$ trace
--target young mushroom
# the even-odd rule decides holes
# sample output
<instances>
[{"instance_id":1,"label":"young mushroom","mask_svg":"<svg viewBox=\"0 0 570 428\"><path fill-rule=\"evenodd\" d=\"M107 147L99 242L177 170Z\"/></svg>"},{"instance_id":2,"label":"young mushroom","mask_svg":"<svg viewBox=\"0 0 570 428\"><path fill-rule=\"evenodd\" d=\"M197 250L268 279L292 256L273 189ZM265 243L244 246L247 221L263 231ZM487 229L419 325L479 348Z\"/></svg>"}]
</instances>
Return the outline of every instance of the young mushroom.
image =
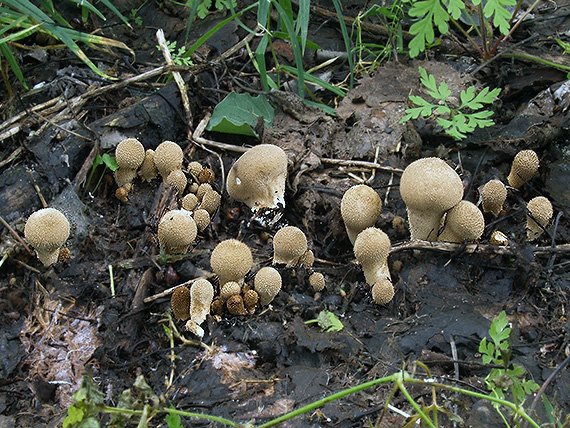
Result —
<instances>
[{"instance_id":1,"label":"young mushroom","mask_svg":"<svg viewBox=\"0 0 570 428\"><path fill-rule=\"evenodd\" d=\"M273 300L280 290L282 285L282 279L280 274L274 267L264 267L257 272L254 279L254 289L257 293L259 297L259 301L261 305L267 305Z\"/></svg>"},{"instance_id":2,"label":"young mushroom","mask_svg":"<svg viewBox=\"0 0 570 428\"><path fill-rule=\"evenodd\" d=\"M191 215L191 213L185 210L172 210L165 213L158 226L158 239L161 247L164 247L167 254L182 254L187 252L189 247L194 241L197 235L197 226Z\"/></svg>"},{"instance_id":3,"label":"young mushroom","mask_svg":"<svg viewBox=\"0 0 570 428\"><path fill-rule=\"evenodd\" d=\"M183 285L176 288L173 292L171 298L171 306L172 312L176 319L183 321L186 321L190 316L190 290L185 286Z\"/></svg>"},{"instance_id":4,"label":"young mushroom","mask_svg":"<svg viewBox=\"0 0 570 428\"><path fill-rule=\"evenodd\" d=\"M210 223L210 218L209 214L206 210L202 209L199 209L194 212L193 217L199 232L203 232L208 226Z\"/></svg>"},{"instance_id":5,"label":"young mushroom","mask_svg":"<svg viewBox=\"0 0 570 428\"><path fill-rule=\"evenodd\" d=\"M457 204L463 197L463 186L461 178L449 165L439 158L430 157L420 159L413 162L404 170L400 182L400 194L406 205L412 240L436 240L442 217L445 212Z\"/></svg>"},{"instance_id":6,"label":"young mushroom","mask_svg":"<svg viewBox=\"0 0 570 428\"><path fill-rule=\"evenodd\" d=\"M350 240L353 245L358 234L363 230L374 225L379 218L382 208L382 203L379 194L373 189L367 185L361 184L349 188L344 194L341 201L341 214Z\"/></svg>"},{"instance_id":7,"label":"young mushroom","mask_svg":"<svg viewBox=\"0 0 570 428\"><path fill-rule=\"evenodd\" d=\"M184 173L181 169L176 169L169 174L165 180L165 182L172 186L178 194L182 194L187 185L187 179Z\"/></svg>"},{"instance_id":8,"label":"young mushroom","mask_svg":"<svg viewBox=\"0 0 570 428\"><path fill-rule=\"evenodd\" d=\"M61 246L63 245L68 238L70 233L70 225L65 215L56 209L52 208L45 208L32 213L25 224L24 233L26 241L35 249L39 260L47 268L58 261Z\"/></svg>"},{"instance_id":9,"label":"young mushroom","mask_svg":"<svg viewBox=\"0 0 570 428\"><path fill-rule=\"evenodd\" d=\"M205 279L197 279L192 285L190 289L190 319L186 324L186 329L201 338L204 336L204 331L200 326L205 320L207 316L210 312L210 308L214 297L214 290L212 284Z\"/></svg>"},{"instance_id":10,"label":"young mushroom","mask_svg":"<svg viewBox=\"0 0 570 428\"><path fill-rule=\"evenodd\" d=\"M540 196L532 199L528 202L527 207L528 210L533 217L527 214L527 221L526 225L527 235L526 241L533 241L539 238L552 218L553 214L553 208L551 202L546 197Z\"/></svg>"},{"instance_id":11,"label":"young mushroom","mask_svg":"<svg viewBox=\"0 0 570 428\"><path fill-rule=\"evenodd\" d=\"M145 181L149 182L157 177L158 171L155 164L154 157L154 150L150 149L146 149L144 160L140 168L139 175Z\"/></svg>"},{"instance_id":12,"label":"young mushroom","mask_svg":"<svg viewBox=\"0 0 570 428\"><path fill-rule=\"evenodd\" d=\"M505 185L499 180L494 179L488 182L484 185L481 191L481 196L482 206L484 213L490 212L496 217L499 215L503 208L503 205L506 199L507 195L507 191Z\"/></svg>"},{"instance_id":13,"label":"young mushroom","mask_svg":"<svg viewBox=\"0 0 570 428\"><path fill-rule=\"evenodd\" d=\"M228 194L235 199L245 203L254 211L264 208L276 208L280 206L285 207L284 193L287 174L287 157L284 151L276 145L262 144L251 148L237 160L229 171L226 184Z\"/></svg>"},{"instance_id":14,"label":"young mushroom","mask_svg":"<svg viewBox=\"0 0 570 428\"><path fill-rule=\"evenodd\" d=\"M309 277L309 283L313 289L313 290L317 292L321 291L325 288L326 284L325 279L322 273L318 272L313 272Z\"/></svg>"},{"instance_id":15,"label":"young mushroom","mask_svg":"<svg viewBox=\"0 0 570 428\"><path fill-rule=\"evenodd\" d=\"M166 180L168 176L172 171L181 169L183 160L183 151L179 145L171 141L165 141L156 148L154 155L154 161L157 168L163 179Z\"/></svg>"},{"instance_id":16,"label":"young mushroom","mask_svg":"<svg viewBox=\"0 0 570 428\"><path fill-rule=\"evenodd\" d=\"M516 154L512 164L510 172L507 179L510 186L514 188L519 189L524 184L533 178L539 167L539 159L536 153L532 150L522 150Z\"/></svg>"},{"instance_id":17,"label":"young mushroom","mask_svg":"<svg viewBox=\"0 0 570 428\"><path fill-rule=\"evenodd\" d=\"M223 302L227 301L228 298L234 295L240 295L241 293L241 288L240 284L234 281L229 281L224 284L221 288L219 297Z\"/></svg>"},{"instance_id":18,"label":"young mushroom","mask_svg":"<svg viewBox=\"0 0 570 428\"><path fill-rule=\"evenodd\" d=\"M483 214L474 204L468 201L463 200L446 213L445 228L439 236L437 240L445 242L462 243L466 241L475 241L479 239L483 233L485 225Z\"/></svg>"},{"instance_id":19,"label":"young mushroom","mask_svg":"<svg viewBox=\"0 0 570 428\"><path fill-rule=\"evenodd\" d=\"M308 250L307 239L304 233L299 228L292 226L287 226L278 230L273 239L274 254L273 259L273 264L285 264L289 267L296 265Z\"/></svg>"},{"instance_id":20,"label":"young mushroom","mask_svg":"<svg viewBox=\"0 0 570 428\"><path fill-rule=\"evenodd\" d=\"M386 305L391 301L394 296L394 288L392 282L387 279L379 279L372 287L371 292L373 300L376 304L381 305Z\"/></svg>"},{"instance_id":21,"label":"young mushroom","mask_svg":"<svg viewBox=\"0 0 570 428\"><path fill-rule=\"evenodd\" d=\"M201 203L200 208L207 211L211 217L215 212L216 212L220 205L221 201L221 195L213 189L208 189L203 195L201 199Z\"/></svg>"},{"instance_id":22,"label":"young mushroom","mask_svg":"<svg viewBox=\"0 0 570 428\"><path fill-rule=\"evenodd\" d=\"M125 196L120 198L124 203L127 199L127 197L130 190L130 186L137 175L137 170L143 163L145 156L145 150L142 144L135 138L129 138L121 141L117 146L115 150L115 157L118 167L114 174L115 181L118 187L124 189Z\"/></svg>"},{"instance_id":23,"label":"young mushroom","mask_svg":"<svg viewBox=\"0 0 570 428\"><path fill-rule=\"evenodd\" d=\"M388 236L380 229L373 227L369 227L361 232L357 237L354 246L354 253L356 258L363 268L365 278L368 285L372 286L381 279L386 279L391 280L391 277L388 266L388 257L391 246Z\"/></svg>"},{"instance_id":24,"label":"young mushroom","mask_svg":"<svg viewBox=\"0 0 570 428\"><path fill-rule=\"evenodd\" d=\"M235 239L229 239L221 242L215 247L211 254L210 263L213 271L218 275L220 286L230 281L238 282L242 281L253 265L253 259L251 251L247 245Z\"/></svg>"}]
</instances>

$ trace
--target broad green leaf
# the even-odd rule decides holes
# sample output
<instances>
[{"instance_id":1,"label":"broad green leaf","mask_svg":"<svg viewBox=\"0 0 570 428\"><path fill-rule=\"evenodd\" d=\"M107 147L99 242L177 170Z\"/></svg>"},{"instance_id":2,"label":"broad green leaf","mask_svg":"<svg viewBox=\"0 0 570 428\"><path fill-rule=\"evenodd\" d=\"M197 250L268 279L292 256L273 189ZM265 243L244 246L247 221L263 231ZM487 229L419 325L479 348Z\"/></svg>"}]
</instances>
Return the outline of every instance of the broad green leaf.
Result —
<instances>
[{"instance_id":1,"label":"broad green leaf","mask_svg":"<svg viewBox=\"0 0 570 428\"><path fill-rule=\"evenodd\" d=\"M101 160L110 170L114 172L118 169L118 164L117 164L115 156L110 155L106 153L101 156Z\"/></svg>"},{"instance_id":2,"label":"broad green leaf","mask_svg":"<svg viewBox=\"0 0 570 428\"><path fill-rule=\"evenodd\" d=\"M487 0L485 5L483 11L485 18L489 18L493 17L493 26L499 29L499 31L504 35L508 35L510 28L509 21L513 15L508 11L505 6L516 6L516 0Z\"/></svg>"},{"instance_id":3,"label":"broad green leaf","mask_svg":"<svg viewBox=\"0 0 570 428\"><path fill-rule=\"evenodd\" d=\"M254 129L256 126L259 118L263 118L266 126L270 125L275 115L275 112L265 97L261 95L253 97L249 94L239 94L232 92L216 106L208 124L206 129L212 131L237 134L253 136L258 136Z\"/></svg>"},{"instance_id":4,"label":"broad green leaf","mask_svg":"<svg viewBox=\"0 0 570 428\"><path fill-rule=\"evenodd\" d=\"M317 322L322 329L327 332L337 331L341 331L344 327L342 323L335 314L329 311L322 310L319 314L317 318Z\"/></svg>"},{"instance_id":5,"label":"broad green leaf","mask_svg":"<svg viewBox=\"0 0 570 428\"><path fill-rule=\"evenodd\" d=\"M85 415L85 411L81 408L76 405L73 405L68 408L66 417L63 422L63 428L66 428L75 424L82 421Z\"/></svg>"},{"instance_id":6,"label":"broad green leaf","mask_svg":"<svg viewBox=\"0 0 570 428\"><path fill-rule=\"evenodd\" d=\"M182 428L181 419L180 415L170 413L166 415L165 420L169 428Z\"/></svg>"}]
</instances>

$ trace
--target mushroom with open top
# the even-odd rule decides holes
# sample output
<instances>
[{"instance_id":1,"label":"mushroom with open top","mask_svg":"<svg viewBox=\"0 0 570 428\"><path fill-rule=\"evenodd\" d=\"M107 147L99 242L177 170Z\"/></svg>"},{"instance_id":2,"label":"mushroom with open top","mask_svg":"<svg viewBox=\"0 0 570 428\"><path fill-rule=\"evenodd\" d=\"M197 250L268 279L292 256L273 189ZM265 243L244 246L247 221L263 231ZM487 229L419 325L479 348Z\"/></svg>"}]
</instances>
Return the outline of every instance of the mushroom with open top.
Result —
<instances>
[{"instance_id":1,"label":"mushroom with open top","mask_svg":"<svg viewBox=\"0 0 570 428\"><path fill-rule=\"evenodd\" d=\"M204 336L204 331L200 326L205 320L207 316L210 312L210 308L214 297L214 290L212 285L207 279L197 279L192 285L190 289L190 318L186 323L185 328L201 338Z\"/></svg>"}]
</instances>

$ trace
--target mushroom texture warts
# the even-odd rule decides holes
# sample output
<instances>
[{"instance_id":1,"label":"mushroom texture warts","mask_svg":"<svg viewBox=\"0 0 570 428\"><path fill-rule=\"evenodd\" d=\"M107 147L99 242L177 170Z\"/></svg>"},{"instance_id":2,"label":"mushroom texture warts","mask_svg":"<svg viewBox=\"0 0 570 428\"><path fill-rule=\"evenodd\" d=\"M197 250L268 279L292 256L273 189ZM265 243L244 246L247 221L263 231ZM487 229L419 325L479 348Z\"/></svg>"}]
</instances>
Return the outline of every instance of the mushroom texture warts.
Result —
<instances>
[{"instance_id":1,"label":"mushroom texture warts","mask_svg":"<svg viewBox=\"0 0 570 428\"><path fill-rule=\"evenodd\" d=\"M124 203L130 190L130 186L137 174L137 169L142 165L145 158L145 150L142 144L135 138L129 138L121 141L116 147L115 152L116 161L119 168L115 171L114 176L117 187L122 188L125 193L124 198L119 197Z\"/></svg>"},{"instance_id":2,"label":"mushroom texture warts","mask_svg":"<svg viewBox=\"0 0 570 428\"><path fill-rule=\"evenodd\" d=\"M185 210L171 210L164 215L158 226L158 236L160 247L164 246L166 254L182 254L187 252L189 247L194 241L197 235L197 226L191 215L191 213Z\"/></svg>"},{"instance_id":3,"label":"mushroom texture warts","mask_svg":"<svg viewBox=\"0 0 570 428\"><path fill-rule=\"evenodd\" d=\"M34 248L39 259L46 268L57 262L60 252L60 248L68 238L70 233L70 225L65 215L56 209L52 208L45 208L32 213L25 224L24 233L26 241Z\"/></svg>"},{"instance_id":4,"label":"mushroom texture warts","mask_svg":"<svg viewBox=\"0 0 570 428\"><path fill-rule=\"evenodd\" d=\"M286 226L278 231L273 238L273 243L274 251L273 264L285 264L289 267L297 264L308 250L306 235L299 228L292 226Z\"/></svg>"},{"instance_id":5,"label":"mushroom texture warts","mask_svg":"<svg viewBox=\"0 0 570 428\"><path fill-rule=\"evenodd\" d=\"M351 187L345 192L341 201L341 214L350 240L353 245L358 234L363 230L374 225L379 218L382 208L382 203L379 194L373 189L366 185L362 184Z\"/></svg>"},{"instance_id":6,"label":"mushroom texture warts","mask_svg":"<svg viewBox=\"0 0 570 428\"><path fill-rule=\"evenodd\" d=\"M267 305L273 300L280 290L282 285L282 279L280 274L274 267L264 267L257 272L254 279L254 289L257 293L259 297L259 301L261 305Z\"/></svg>"},{"instance_id":7,"label":"mushroom texture warts","mask_svg":"<svg viewBox=\"0 0 570 428\"><path fill-rule=\"evenodd\" d=\"M172 171L181 169L183 160L183 151L179 145L171 141L165 141L156 148L154 155L154 162L164 181Z\"/></svg>"},{"instance_id":8,"label":"mushroom texture warts","mask_svg":"<svg viewBox=\"0 0 570 428\"><path fill-rule=\"evenodd\" d=\"M253 265L253 258L250 248L244 243L235 239L230 239L221 242L215 247L211 254L210 263L213 271L218 275L220 286L230 281L238 282L242 281Z\"/></svg>"},{"instance_id":9,"label":"mushroom texture warts","mask_svg":"<svg viewBox=\"0 0 570 428\"><path fill-rule=\"evenodd\" d=\"M284 194L287 175L287 157L284 151L276 145L262 144L251 148L237 160L229 171L226 186L229 195L235 199L245 203L254 211L264 208L276 208L280 206L285 206Z\"/></svg>"},{"instance_id":10,"label":"mushroom texture warts","mask_svg":"<svg viewBox=\"0 0 570 428\"><path fill-rule=\"evenodd\" d=\"M454 207L448 211L445 222L445 228L437 240L445 242L462 243L466 241L474 241L479 239L483 233L485 225L483 214L474 204L468 201L462 200Z\"/></svg>"},{"instance_id":11,"label":"mushroom texture warts","mask_svg":"<svg viewBox=\"0 0 570 428\"><path fill-rule=\"evenodd\" d=\"M199 279L193 283L190 289L190 319L186 324L186 329L201 338L204 336L204 331L200 326L205 320L207 316L210 312L210 308L214 297L214 290L212 284L205 279Z\"/></svg>"},{"instance_id":12,"label":"mushroom texture warts","mask_svg":"<svg viewBox=\"0 0 570 428\"><path fill-rule=\"evenodd\" d=\"M362 266L367 284L372 286L380 280L386 279L391 280L387 259L391 248L391 244L387 235L380 229L373 227L369 227L360 233L357 237L354 246L354 253L358 261Z\"/></svg>"},{"instance_id":13,"label":"mushroom texture warts","mask_svg":"<svg viewBox=\"0 0 570 428\"><path fill-rule=\"evenodd\" d=\"M528 210L532 216L527 215L527 221L526 225L527 233L527 241L532 241L538 239L542 234L544 229L548 224L552 218L553 214L553 208L551 202L546 197L540 196L531 199L527 205Z\"/></svg>"},{"instance_id":14,"label":"mushroom texture warts","mask_svg":"<svg viewBox=\"0 0 570 428\"><path fill-rule=\"evenodd\" d=\"M382 305L386 305L391 301L394 296L394 288L392 284L389 280L385 279L381 279L374 284L371 291L373 300L376 304Z\"/></svg>"},{"instance_id":15,"label":"mushroom texture warts","mask_svg":"<svg viewBox=\"0 0 570 428\"><path fill-rule=\"evenodd\" d=\"M463 185L460 177L452 168L439 158L430 157L419 159L411 163L403 172L400 182L400 194L406 205L412 240L436 240L442 217L445 212L460 202L463 195Z\"/></svg>"},{"instance_id":16,"label":"mushroom texture warts","mask_svg":"<svg viewBox=\"0 0 570 428\"><path fill-rule=\"evenodd\" d=\"M505 185L500 181L495 179L488 182L484 185L481 191L482 208L485 213L490 212L496 217L499 215L503 208L503 205L506 199L507 195L507 191Z\"/></svg>"},{"instance_id":17,"label":"mushroom texture warts","mask_svg":"<svg viewBox=\"0 0 570 428\"><path fill-rule=\"evenodd\" d=\"M537 154L532 150L523 150L518 152L513 161L510 172L507 179L510 186L514 188L518 189L529 180L531 180L536 173L539 167L539 159Z\"/></svg>"}]
</instances>

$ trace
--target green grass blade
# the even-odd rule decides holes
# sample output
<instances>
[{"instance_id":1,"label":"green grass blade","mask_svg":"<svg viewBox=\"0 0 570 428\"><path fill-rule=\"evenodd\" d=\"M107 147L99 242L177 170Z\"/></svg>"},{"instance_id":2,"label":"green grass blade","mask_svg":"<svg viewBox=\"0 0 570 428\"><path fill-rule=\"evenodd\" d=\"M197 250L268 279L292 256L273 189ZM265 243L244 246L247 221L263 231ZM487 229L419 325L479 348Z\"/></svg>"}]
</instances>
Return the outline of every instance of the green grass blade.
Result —
<instances>
[{"instance_id":1,"label":"green grass blade","mask_svg":"<svg viewBox=\"0 0 570 428\"><path fill-rule=\"evenodd\" d=\"M297 18L295 32L300 36L301 40L301 50L304 55L306 46L308 34L308 29L310 14L310 4L311 0L299 0L299 10Z\"/></svg>"},{"instance_id":2,"label":"green grass blade","mask_svg":"<svg viewBox=\"0 0 570 428\"><path fill-rule=\"evenodd\" d=\"M259 0L259 5L257 15L257 20L259 24L260 25L265 28L267 27L269 12L270 0Z\"/></svg>"},{"instance_id":3,"label":"green grass blade","mask_svg":"<svg viewBox=\"0 0 570 428\"><path fill-rule=\"evenodd\" d=\"M5 58L13 72L25 88L29 89L25 82L23 74L13 54L7 45L3 44L0 44L0 54Z\"/></svg>"},{"instance_id":4,"label":"green grass blade","mask_svg":"<svg viewBox=\"0 0 570 428\"><path fill-rule=\"evenodd\" d=\"M333 3L338 16L342 34L346 49L349 66L350 71L349 84L349 88L353 88L354 78L354 72L353 74L354 66L354 62L350 45L350 38L346 26L342 12L342 6L339 0L333 0Z\"/></svg>"},{"instance_id":5,"label":"green grass blade","mask_svg":"<svg viewBox=\"0 0 570 428\"><path fill-rule=\"evenodd\" d=\"M110 0L99 0L109 9L130 28L132 28L128 20L114 5Z\"/></svg>"},{"instance_id":6,"label":"green grass blade","mask_svg":"<svg viewBox=\"0 0 570 428\"><path fill-rule=\"evenodd\" d=\"M259 73L264 91L269 91L269 84L268 80L266 64L265 55L269 40L269 36L268 33L265 33L262 38L255 52L255 58L257 63L258 73Z\"/></svg>"},{"instance_id":7,"label":"green grass blade","mask_svg":"<svg viewBox=\"0 0 570 428\"><path fill-rule=\"evenodd\" d=\"M55 8L52 1L50 0L39 0L40 6L45 10L48 15L62 26L71 28L71 26L68 21L59 14Z\"/></svg>"},{"instance_id":8,"label":"green grass blade","mask_svg":"<svg viewBox=\"0 0 570 428\"><path fill-rule=\"evenodd\" d=\"M189 0L186 2L186 6L190 6L191 4L189 19L188 17L188 22L186 27L185 42L187 42L189 37L190 30L197 13L199 4L199 0Z\"/></svg>"},{"instance_id":9,"label":"green grass blade","mask_svg":"<svg viewBox=\"0 0 570 428\"><path fill-rule=\"evenodd\" d=\"M13 21L6 26L2 28L0 28L0 35L1 35L10 30L14 28L19 28L20 24L24 23L27 19L27 16L23 15ZM30 28L27 26L22 25L22 27L26 28ZM1 41L0 41L1 44L3 42Z\"/></svg>"},{"instance_id":10,"label":"green grass blade","mask_svg":"<svg viewBox=\"0 0 570 428\"><path fill-rule=\"evenodd\" d=\"M95 14L100 18L106 21L106 17L92 4L88 1L84 0L68 0L71 2L82 8L91 12Z\"/></svg>"},{"instance_id":11,"label":"green grass blade","mask_svg":"<svg viewBox=\"0 0 570 428\"><path fill-rule=\"evenodd\" d=\"M0 39L0 44L4 44L13 40L19 40L29 36L31 34L39 30L41 24L37 24L30 27L26 28L25 28L15 33L13 33L5 37Z\"/></svg>"},{"instance_id":12,"label":"green grass blade","mask_svg":"<svg viewBox=\"0 0 570 428\"><path fill-rule=\"evenodd\" d=\"M55 24L54 20L40 9L29 1L27 0L4 0L4 4L5 3L12 7L20 12L30 16L31 18L40 23L50 23Z\"/></svg>"},{"instance_id":13,"label":"green grass blade","mask_svg":"<svg viewBox=\"0 0 570 428\"><path fill-rule=\"evenodd\" d=\"M346 97L346 92L335 86L313 75L308 73L304 73L305 79L307 81L315 84L322 87L322 88L330 91L341 97ZM290 66L284 65L280 65L279 68L293 75L297 75L297 69Z\"/></svg>"}]
</instances>

